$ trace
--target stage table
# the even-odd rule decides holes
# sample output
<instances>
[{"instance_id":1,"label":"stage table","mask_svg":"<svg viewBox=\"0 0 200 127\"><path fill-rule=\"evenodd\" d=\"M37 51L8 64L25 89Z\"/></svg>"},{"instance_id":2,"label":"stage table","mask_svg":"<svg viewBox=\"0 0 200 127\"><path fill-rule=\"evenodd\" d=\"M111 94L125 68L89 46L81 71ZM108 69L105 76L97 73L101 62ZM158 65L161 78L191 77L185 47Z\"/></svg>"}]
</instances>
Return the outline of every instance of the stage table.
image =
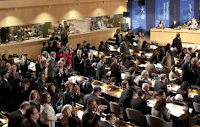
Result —
<instances>
[{"instance_id":1,"label":"stage table","mask_svg":"<svg viewBox=\"0 0 200 127\"><path fill-rule=\"evenodd\" d=\"M182 42L184 43L193 44L200 44L200 30L193 30L183 29L177 30L168 28L164 29L160 29L152 28L150 31L150 41L154 41L161 45L166 45L168 43L172 44L173 40L176 36L177 33L180 33Z\"/></svg>"}]
</instances>

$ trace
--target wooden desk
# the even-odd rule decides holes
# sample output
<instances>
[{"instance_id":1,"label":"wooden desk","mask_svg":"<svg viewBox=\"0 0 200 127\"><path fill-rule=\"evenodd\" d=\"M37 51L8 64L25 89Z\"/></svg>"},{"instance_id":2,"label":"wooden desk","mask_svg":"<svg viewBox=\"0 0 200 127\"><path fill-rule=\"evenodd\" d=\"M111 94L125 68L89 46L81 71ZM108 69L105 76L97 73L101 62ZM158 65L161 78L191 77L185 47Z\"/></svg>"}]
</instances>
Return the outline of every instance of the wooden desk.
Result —
<instances>
[{"instance_id":1,"label":"wooden desk","mask_svg":"<svg viewBox=\"0 0 200 127\"><path fill-rule=\"evenodd\" d=\"M166 107L170 112L171 115L178 117L180 117L186 114L185 112L187 108L188 107L177 105L172 103L168 103L167 102ZM147 103L148 107L152 107L150 108L154 107L155 103L156 103L156 99L152 99L154 100L147 100Z\"/></svg>"},{"instance_id":2,"label":"wooden desk","mask_svg":"<svg viewBox=\"0 0 200 127\"><path fill-rule=\"evenodd\" d=\"M180 30L168 29L160 29L152 28L150 31L150 39L151 41L155 41L160 45L166 45L168 43L172 44L173 40L176 36L177 33L179 32L181 36L181 39L183 43L194 44L200 44L200 40L199 35L200 37L200 31L198 30L192 30L184 29Z\"/></svg>"}]
</instances>

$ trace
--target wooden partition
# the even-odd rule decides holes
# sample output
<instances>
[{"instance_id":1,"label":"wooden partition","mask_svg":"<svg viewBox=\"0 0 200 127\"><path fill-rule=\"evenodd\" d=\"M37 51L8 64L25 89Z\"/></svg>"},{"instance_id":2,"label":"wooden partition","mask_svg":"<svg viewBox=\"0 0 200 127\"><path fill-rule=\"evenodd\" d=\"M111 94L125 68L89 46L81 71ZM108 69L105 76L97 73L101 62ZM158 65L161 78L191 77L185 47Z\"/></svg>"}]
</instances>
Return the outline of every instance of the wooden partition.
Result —
<instances>
[{"instance_id":1,"label":"wooden partition","mask_svg":"<svg viewBox=\"0 0 200 127\"><path fill-rule=\"evenodd\" d=\"M4 44L0 45L0 55L5 54L9 55L10 54L18 54L19 56L24 53L26 53L28 54L28 58L32 59L36 59L37 57L37 55L41 54L42 43L47 41L50 39L48 38L42 38L44 39L33 40L29 40L12 44ZM74 34L69 36L69 42L72 43L73 48L75 49L77 44L80 43L82 44L83 41L86 41L92 45L90 46L95 46L98 50L99 42L102 41L107 41L108 38L113 37L114 34L117 28L109 28L111 29L97 30L99 31L90 32L82 34Z\"/></svg>"},{"instance_id":2,"label":"wooden partition","mask_svg":"<svg viewBox=\"0 0 200 127\"><path fill-rule=\"evenodd\" d=\"M175 38L177 33L180 33L182 42L188 44L200 44L200 32L199 30L195 31L197 30L190 30L184 29L180 30L168 29L158 29L152 28L151 31L150 35L150 39L151 41L155 41L159 44L162 45L166 45L168 43L172 43L174 38Z\"/></svg>"},{"instance_id":3,"label":"wooden partition","mask_svg":"<svg viewBox=\"0 0 200 127\"><path fill-rule=\"evenodd\" d=\"M16 0L12 1L0 1L0 27L14 26L31 24L38 23L50 22L62 20L74 19L88 17L93 17L109 15L118 14L122 14L122 13L127 11L127 4L125 0L41 0L41 2L38 1L40 0ZM32 7L31 5L32 2Z\"/></svg>"}]
</instances>

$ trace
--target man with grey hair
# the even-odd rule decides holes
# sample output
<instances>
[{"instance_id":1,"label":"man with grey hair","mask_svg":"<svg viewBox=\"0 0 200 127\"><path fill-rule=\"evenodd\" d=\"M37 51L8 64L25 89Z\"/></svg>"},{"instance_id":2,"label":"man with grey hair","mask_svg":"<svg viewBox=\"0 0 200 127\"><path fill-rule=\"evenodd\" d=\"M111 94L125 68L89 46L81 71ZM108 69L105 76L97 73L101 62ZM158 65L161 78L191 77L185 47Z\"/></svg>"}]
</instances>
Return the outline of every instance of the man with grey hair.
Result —
<instances>
[{"instance_id":1,"label":"man with grey hair","mask_svg":"<svg viewBox=\"0 0 200 127\"><path fill-rule=\"evenodd\" d=\"M25 101L20 105L20 109L17 110L13 112L9 115L9 118L8 127L21 127L21 124L24 119L25 119L24 114L25 116L26 111L30 105L31 104L27 101Z\"/></svg>"},{"instance_id":2,"label":"man with grey hair","mask_svg":"<svg viewBox=\"0 0 200 127\"><path fill-rule=\"evenodd\" d=\"M94 77L94 71L95 73L94 69L94 66L98 65L96 64L98 63L94 62L93 55L93 53L91 52L88 53L88 57L84 62L84 66L85 72L84 70L84 75L88 77Z\"/></svg>"},{"instance_id":3,"label":"man with grey hair","mask_svg":"<svg viewBox=\"0 0 200 127\"><path fill-rule=\"evenodd\" d=\"M154 89L157 93L159 90L165 90L163 91L167 94L166 95L168 94L167 89L167 87L165 83L166 83L167 78L166 74L161 74L159 75L160 79L161 80L156 80L155 82Z\"/></svg>"},{"instance_id":4,"label":"man with grey hair","mask_svg":"<svg viewBox=\"0 0 200 127\"><path fill-rule=\"evenodd\" d=\"M52 81L55 82L54 79L55 73L57 69L57 64L55 58L56 60L56 52L52 51L50 54L51 58L49 61L48 72L48 80L52 82Z\"/></svg>"}]
</instances>

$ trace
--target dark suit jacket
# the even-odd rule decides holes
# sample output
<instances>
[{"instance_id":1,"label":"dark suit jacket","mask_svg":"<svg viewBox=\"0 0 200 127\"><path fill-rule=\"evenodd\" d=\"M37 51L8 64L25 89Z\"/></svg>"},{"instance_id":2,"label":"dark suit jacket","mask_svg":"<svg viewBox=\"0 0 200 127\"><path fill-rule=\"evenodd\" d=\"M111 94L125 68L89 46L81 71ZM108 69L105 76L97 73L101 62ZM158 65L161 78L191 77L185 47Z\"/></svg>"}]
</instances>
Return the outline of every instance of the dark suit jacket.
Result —
<instances>
[{"instance_id":1,"label":"dark suit jacket","mask_svg":"<svg viewBox=\"0 0 200 127\"><path fill-rule=\"evenodd\" d=\"M130 106L131 108L139 111L143 114L145 115L149 113L149 109L148 109L146 100L144 100L140 97L136 98L133 98L131 101Z\"/></svg>"},{"instance_id":2,"label":"dark suit jacket","mask_svg":"<svg viewBox=\"0 0 200 127\"><path fill-rule=\"evenodd\" d=\"M84 112L82 119L82 127L99 127L99 124L98 123L100 119L100 116L96 114L93 114L90 110L86 109Z\"/></svg>"},{"instance_id":3,"label":"dark suit jacket","mask_svg":"<svg viewBox=\"0 0 200 127\"><path fill-rule=\"evenodd\" d=\"M61 39L62 45L66 45L68 42L68 35L62 34L61 35Z\"/></svg>"},{"instance_id":4,"label":"dark suit jacket","mask_svg":"<svg viewBox=\"0 0 200 127\"><path fill-rule=\"evenodd\" d=\"M182 43L181 39L180 39L176 37L173 41L172 46L172 47L176 47L178 50L178 54L181 52L182 48Z\"/></svg>"},{"instance_id":5,"label":"dark suit jacket","mask_svg":"<svg viewBox=\"0 0 200 127\"><path fill-rule=\"evenodd\" d=\"M99 127L112 127L114 126L110 124L106 121L101 121L99 125Z\"/></svg>"},{"instance_id":6,"label":"dark suit jacket","mask_svg":"<svg viewBox=\"0 0 200 127\"><path fill-rule=\"evenodd\" d=\"M166 95L168 94L167 90L167 86L161 81L158 80L156 81L155 82L154 90L157 92L160 90L164 90Z\"/></svg>"},{"instance_id":7,"label":"dark suit jacket","mask_svg":"<svg viewBox=\"0 0 200 127\"><path fill-rule=\"evenodd\" d=\"M119 42L119 38L118 34L115 34L114 36L116 39L116 44L119 46L121 42ZM122 40L122 34L120 34L121 38Z\"/></svg>"},{"instance_id":8,"label":"dark suit jacket","mask_svg":"<svg viewBox=\"0 0 200 127\"><path fill-rule=\"evenodd\" d=\"M36 122L31 119L27 119L27 118L23 120L21 124L21 127L39 127L39 126Z\"/></svg>"},{"instance_id":9,"label":"dark suit jacket","mask_svg":"<svg viewBox=\"0 0 200 127\"><path fill-rule=\"evenodd\" d=\"M159 56L157 56L154 54L153 54L150 59L153 59L154 63L158 63L159 61Z\"/></svg>"},{"instance_id":10,"label":"dark suit jacket","mask_svg":"<svg viewBox=\"0 0 200 127\"><path fill-rule=\"evenodd\" d=\"M96 79L100 81L103 77L105 80L107 76L106 75L105 64L101 61L99 61L97 65L96 75Z\"/></svg>"},{"instance_id":11,"label":"dark suit jacket","mask_svg":"<svg viewBox=\"0 0 200 127\"><path fill-rule=\"evenodd\" d=\"M187 81L192 84L193 84L197 83L195 81L195 77L191 70L191 66L190 62L189 62L182 64L182 65L181 69L182 67L182 72L183 78L182 79L183 81Z\"/></svg>"},{"instance_id":12,"label":"dark suit jacket","mask_svg":"<svg viewBox=\"0 0 200 127\"><path fill-rule=\"evenodd\" d=\"M8 127L21 127L21 124L22 122L25 118L22 114L20 110L15 110L17 111L12 112L9 117Z\"/></svg>"},{"instance_id":13,"label":"dark suit jacket","mask_svg":"<svg viewBox=\"0 0 200 127\"><path fill-rule=\"evenodd\" d=\"M2 84L0 86L0 100L3 102L1 102L3 106L3 108L10 111L11 109L12 104L11 106L12 98L12 88L9 82L3 79L2 82Z\"/></svg>"},{"instance_id":14,"label":"dark suit jacket","mask_svg":"<svg viewBox=\"0 0 200 127\"><path fill-rule=\"evenodd\" d=\"M44 85L46 84L44 82L38 79L35 83L35 88L38 92L41 97L42 95L42 93L46 91Z\"/></svg>"},{"instance_id":15,"label":"dark suit jacket","mask_svg":"<svg viewBox=\"0 0 200 127\"><path fill-rule=\"evenodd\" d=\"M81 72L80 73L82 76L84 73L84 61L80 64L82 58L85 58L81 55L80 59L76 54L73 59L75 71Z\"/></svg>"},{"instance_id":16,"label":"dark suit jacket","mask_svg":"<svg viewBox=\"0 0 200 127\"><path fill-rule=\"evenodd\" d=\"M87 101L88 99L92 99L96 100L98 106L99 105L101 104L101 100L95 95L92 93L90 94L88 94L84 96L83 100L85 108L87 108L86 105L87 105Z\"/></svg>"},{"instance_id":17,"label":"dark suit jacket","mask_svg":"<svg viewBox=\"0 0 200 127\"><path fill-rule=\"evenodd\" d=\"M93 77L94 73L94 67L91 65L95 62L92 60L91 61L87 58L84 62L84 70L85 68L84 74L85 76L92 75Z\"/></svg>"},{"instance_id":18,"label":"dark suit jacket","mask_svg":"<svg viewBox=\"0 0 200 127\"><path fill-rule=\"evenodd\" d=\"M120 45L120 53L122 53L126 55L129 55L130 54L129 50L129 46L124 40Z\"/></svg>"},{"instance_id":19,"label":"dark suit jacket","mask_svg":"<svg viewBox=\"0 0 200 127\"><path fill-rule=\"evenodd\" d=\"M121 76L120 67L116 64L111 64L111 77L115 77L117 79L117 83L121 82L122 78L121 80Z\"/></svg>"},{"instance_id":20,"label":"dark suit jacket","mask_svg":"<svg viewBox=\"0 0 200 127\"><path fill-rule=\"evenodd\" d=\"M60 74L59 69L59 67L56 71L55 75L56 83L60 90L61 89L61 85L62 81L66 82L68 79L68 77L69 75L65 73L65 69L67 68L63 68L63 74Z\"/></svg>"},{"instance_id":21,"label":"dark suit jacket","mask_svg":"<svg viewBox=\"0 0 200 127\"><path fill-rule=\"evenodd\" d=\"M130 43L132 44L133 42L133 38L134 38L136 37L132 35L130 36L127 34L126 36Z\"/></svg>"},{"instance_id":22,"label":"dark suit jacket","mask_svg":"<svg viewBox=\"0 0 200 127\"><path fill-rule=\"evenodd\" d=\"M54 41L54 40L58 41L61 40L57 37L51 37L49 41Z\"/></svg>"}]
</instances>

